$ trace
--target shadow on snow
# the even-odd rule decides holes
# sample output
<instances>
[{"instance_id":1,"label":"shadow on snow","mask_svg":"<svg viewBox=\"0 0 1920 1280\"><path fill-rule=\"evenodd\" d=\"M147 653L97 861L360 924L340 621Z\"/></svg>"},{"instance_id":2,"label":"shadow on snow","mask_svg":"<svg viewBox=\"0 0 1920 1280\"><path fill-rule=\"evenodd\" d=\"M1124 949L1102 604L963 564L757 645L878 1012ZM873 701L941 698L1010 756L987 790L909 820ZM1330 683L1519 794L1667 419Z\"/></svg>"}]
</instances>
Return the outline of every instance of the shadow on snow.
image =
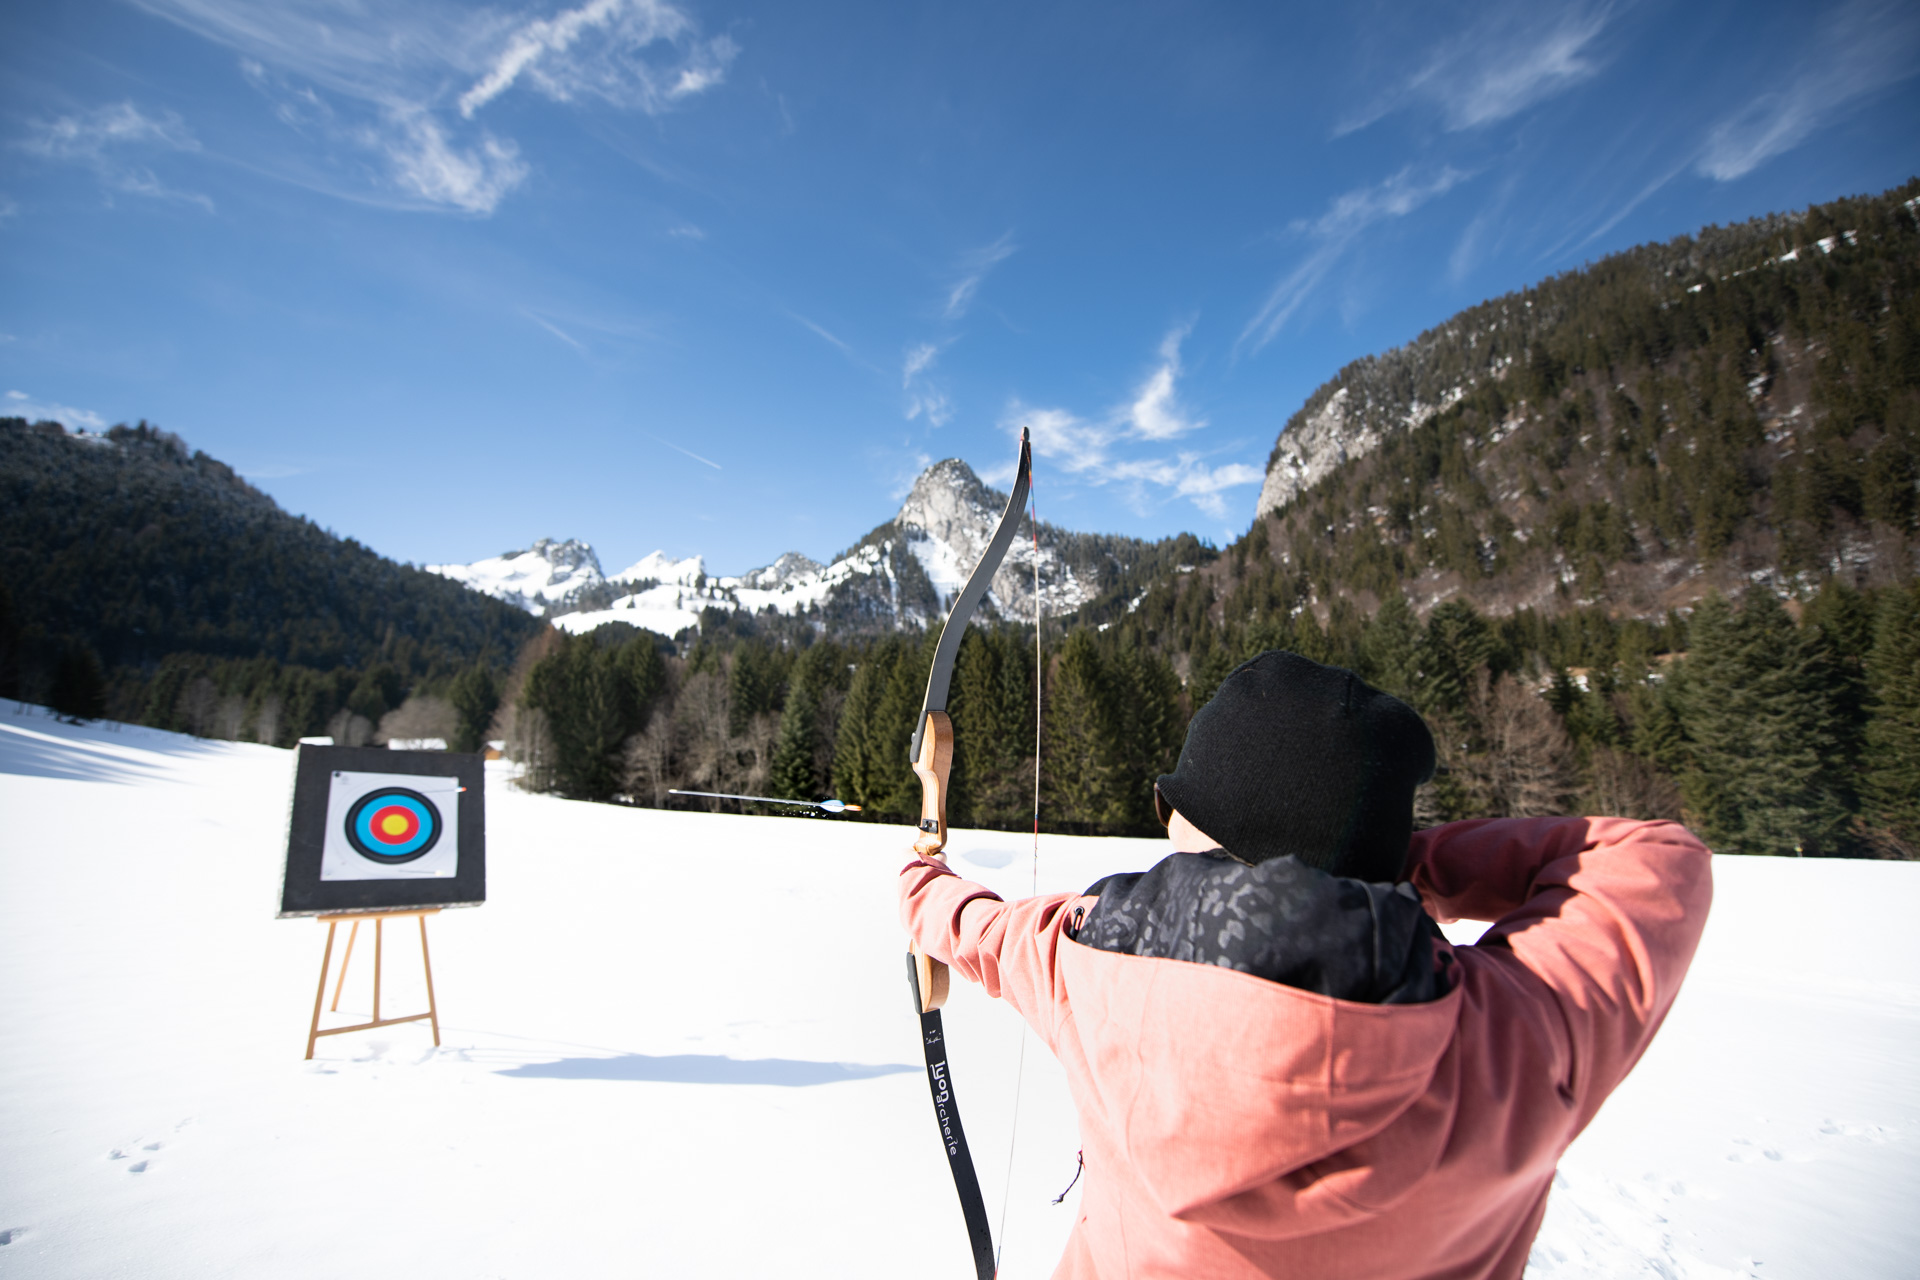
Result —
<instances>
[{"instance_id":1,"label":"shadow on snow","mask_svg":"<svg viewBox=\"0 0 1920 1280\"><path fill-rule=\"evenodd\" d=\"M123 726L111 721L68 721L34 705L0 698L0 774L110 783L138 784L159 779L169 759L183 760L220 754L235 745L136 726Z\"/></svg>"}]
</instances>

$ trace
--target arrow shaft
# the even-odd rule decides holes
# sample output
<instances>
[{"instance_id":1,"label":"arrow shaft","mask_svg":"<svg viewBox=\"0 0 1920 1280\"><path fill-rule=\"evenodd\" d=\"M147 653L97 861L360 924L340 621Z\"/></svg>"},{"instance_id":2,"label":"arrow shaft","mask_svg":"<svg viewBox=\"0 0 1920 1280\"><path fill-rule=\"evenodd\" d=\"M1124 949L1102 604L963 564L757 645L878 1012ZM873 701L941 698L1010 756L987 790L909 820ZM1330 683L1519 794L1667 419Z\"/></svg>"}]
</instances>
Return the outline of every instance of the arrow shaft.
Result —
<instances>
[{"instance_id":1,"label":"arrow shaft","mask_svg":"<svg viewBox=\"0 0 1920 1280\"><path fill-rule=\"evenodd\" d=\"M733 799L741 801L818 808L826 808L825 802L818 802L726 793L712 793L701 791L669 789L668 794L709 798ZM857 809L857 806L848 805L848 810Z\"/></svg>"}]
</instances>

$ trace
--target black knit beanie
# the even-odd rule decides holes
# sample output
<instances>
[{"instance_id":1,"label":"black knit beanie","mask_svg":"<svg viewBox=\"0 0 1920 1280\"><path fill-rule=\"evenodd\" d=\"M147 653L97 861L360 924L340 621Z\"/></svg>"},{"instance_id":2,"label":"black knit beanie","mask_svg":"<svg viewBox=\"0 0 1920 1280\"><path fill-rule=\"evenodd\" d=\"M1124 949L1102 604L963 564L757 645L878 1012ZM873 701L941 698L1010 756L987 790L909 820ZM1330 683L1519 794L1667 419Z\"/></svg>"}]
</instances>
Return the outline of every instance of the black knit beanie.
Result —
<instances>
[{"instance_id":1,"label":"black knit beanie","mask_svg":"<svg viewBox=\"0 0 1920 1280\"><path fill-rule=\"evenodd\" d=\"M1287 855L1333 874L1377 883L1400 878L1412 829L1413 790L1434 775L1435 743L1421 717L1403 702L1368 685L1350 671L1320 664L1293 653L1273 650L1236 667L1192 720L1175 771L1156 780L1164 800L1235 856L1252 864Z\"/></svg>"}]
</instances>

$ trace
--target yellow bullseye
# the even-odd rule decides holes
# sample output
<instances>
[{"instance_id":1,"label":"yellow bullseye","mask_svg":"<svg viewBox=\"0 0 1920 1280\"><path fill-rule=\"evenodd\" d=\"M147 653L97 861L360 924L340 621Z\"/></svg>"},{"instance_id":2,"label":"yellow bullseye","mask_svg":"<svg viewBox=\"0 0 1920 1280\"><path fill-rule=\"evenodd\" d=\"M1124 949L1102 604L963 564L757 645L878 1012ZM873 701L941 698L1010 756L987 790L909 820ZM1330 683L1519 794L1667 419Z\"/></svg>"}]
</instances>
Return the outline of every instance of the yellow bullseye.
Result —
<instances>
[{"instance_id":1,"label":"yellow bullseye","mask_svg":"<svg viewBox=\"0 0 1920 1280\"><path fill-rule=\"evenodd\" d=\"M382 831L387 835L397 837L405 833L409 825L406 818L399 814L389 814L382 819L381 824Z\"/></svg>"}]
</instances>

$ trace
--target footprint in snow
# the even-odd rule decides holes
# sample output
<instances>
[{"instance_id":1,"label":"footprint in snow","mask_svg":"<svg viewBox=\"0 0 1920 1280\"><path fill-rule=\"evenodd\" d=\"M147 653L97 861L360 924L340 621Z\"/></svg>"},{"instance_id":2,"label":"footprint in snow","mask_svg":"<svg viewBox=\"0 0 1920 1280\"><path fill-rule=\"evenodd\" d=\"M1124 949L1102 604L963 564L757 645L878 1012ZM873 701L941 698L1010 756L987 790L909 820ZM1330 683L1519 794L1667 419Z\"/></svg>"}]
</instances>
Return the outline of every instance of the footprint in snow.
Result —
<instances>
[{"instance_id":1,"label":"footprint in snow","mask_svg":"<svg viewBox=\"0 0 1920 1280\"><path fill-rule=\"evenodd\" d=\"M9 1245L17 1241L25 1234L26 1228L21 1227L6 1229L0 1229L0 1246Z\"/></svg>"},{"instance_id":2,"label":"footprint in snow","mask_svg":"<svg viewBox=\"0 0 1920 1280\"><path fill-rule=\"evenodd\" d=\"M136 1141L125 1146L111 1149L107 1154L108 1161L119 1161L129 1159L140 1152L152 1153L162 1150L166 1144L163 1140L156 1139L149 1141ZM127 1165L127 1172L136 1174L145 1172L151 1163L149 1159L143 1157ZM192 1117L179 1122L175 1127L175 1132L179 1132L192 1122Z\"/></svg>"},{"instance_id":3,"label":"footprint in snow","mask_svg":"<svg viewBox=\"0 0 1920 1280\"><path fill-rule=\"evenodd\" d=\"M1841 1123L1829 1119L1824 1122L1818 1132L1824 1137L1845 1137L1876 1144L1883 1144L1896 1139L1896 1131L1886 1126L1874 1124L1863 1124Z\"/></svg>"},{"instance_id":4,"label":"footprint in snow","mask_svg":"<svg viewBox=\"0 0 1920 1280\"><path fill-rule=\"evenodd\" d=\"M1781 1162L1784 1158L1781 1152L1773 1148L1756 1148L1754 1141L1747 1138L1735 1138L1731 1140L1734 1145L1746 1149L1730 1153L1726 1158L1730 1162L1746 1164L1754 1163L1763 1158L1771 1162Z\"/></svg>"}]
</instances>

